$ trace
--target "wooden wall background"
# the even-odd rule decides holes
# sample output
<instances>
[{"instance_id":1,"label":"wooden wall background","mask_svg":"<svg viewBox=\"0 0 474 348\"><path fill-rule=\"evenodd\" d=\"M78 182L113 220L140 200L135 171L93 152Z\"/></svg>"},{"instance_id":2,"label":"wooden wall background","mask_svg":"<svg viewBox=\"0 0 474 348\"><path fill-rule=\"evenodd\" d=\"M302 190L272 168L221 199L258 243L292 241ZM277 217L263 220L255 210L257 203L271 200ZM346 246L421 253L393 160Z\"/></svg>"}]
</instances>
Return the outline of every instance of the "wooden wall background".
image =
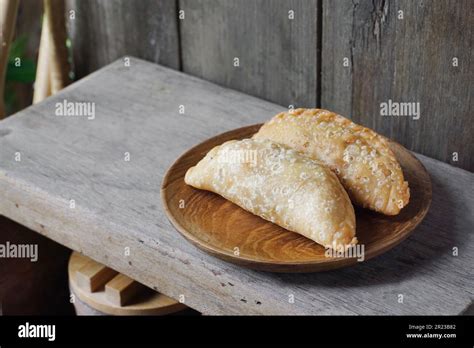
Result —
<instances>
[{"instance_id":1,"label":"wooden wall background","mask_svg":"<svg viewBox=\"0 0 474 348\"><path fill-rule=\"evenodd\" d=\"M410 149L474 172L474 126L472 88L474 73L472 51L474 24L474 1L467 0L263 0L69 0L69 9L75 11L75 18L68 21L77 78L81 77L125 55L130 55L158 63L286 106L305 107L319 106L333 110L400 142ZM390 100L398 102L420 102L420 120L407 117L380 117L380 103ZM239 67L234 66L234 58L239 58ZM458 161L453 160L453 152L458 153ZM457 58L458 66L453 66L453 58Z\"/></svg>"}]
</instances>

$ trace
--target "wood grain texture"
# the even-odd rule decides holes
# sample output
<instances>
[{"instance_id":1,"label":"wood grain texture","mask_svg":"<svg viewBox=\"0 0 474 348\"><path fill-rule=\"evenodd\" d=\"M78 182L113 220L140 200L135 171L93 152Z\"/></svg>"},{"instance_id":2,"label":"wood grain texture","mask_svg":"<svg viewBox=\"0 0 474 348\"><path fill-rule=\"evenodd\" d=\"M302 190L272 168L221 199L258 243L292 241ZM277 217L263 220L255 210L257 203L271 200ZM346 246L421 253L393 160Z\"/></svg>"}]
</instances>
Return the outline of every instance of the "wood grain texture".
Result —
<instances>
[{"instance_id":1,"label":"wood grain texture","mask_svg":"<svg viewBox=\"0 0 474 348\"><path fill-rule=\"evenodd\" d=\"M190 147L218 133L265 120L284 109L280 106L149 63L134 59L130 68L124 67L121 60L70 86L44 101L0 122L0 213L38 232L88 256L174 299L184 294L185 304L207 314L459 314L470 305L474 296L473 268L474 240L472 229L474 222L474 174L419 155L431 178L433 186L433 201L427 216L414 233L403 244L384 254L354 267L315 274L273 274L244 269L209 256L186 242L168 222L160 204L160 186L164 173L177 157ZM96 102L96 117L93 121L83 117L60 117L54 115L55 103L65 100ZM21 162L15 161L15 152L21 152ZM124 161L124 152L130 152L130 162ZM186 106L184 115L179 113L179 104ZM398 303L398 294L404 294L404 303ZM70 208L70 199L75 199L75 209ZM452 256L455 246L460 254ZM124 254L127 246L131 254Z\"/></svg>"},{"instance_id":2,"label":"wood grain texture","mask_svg":"<svg viewBox=\"0 0 474 348\"><path fill-rule=\"evenodd\" d=\"M107 300L113 304L119 306L123 306L130 303L135 297L147 289L146 287L130 278L122 274L119 274L106 284L105 288L105 292Z\"/></svg>"},{"instance_id":3,"label":"wood grain texture","mask_svg":"<svg viewBox=\"0 0 474 348\"><path fill-rule=\"evenodd\" d=\"M321 106L335 111L396 140L410 149L471 171L474 167L471 154L474 150L472 113L473 105L470 80L474 73L470 50L474 29L473 2L469 0L443 0L431 2L400 0L391 1L385 0L217 0L211 2L204 0L143 0L134 2L125 0L69 0L71 9L76 10L76 18L69 21L77 77L81 77L124 55L133 55L177 69L285 106L291 105L306 107ZM390 100L397 102L420 102L421 118L417 121L406 117L380 117L380 103ZM184 19L178 20L178 10L184 10ZM239 58L240 67L232 65L235 57ZM294 20L287 18L290 10L294 11ZM458 66L453 68L453 58L458 58ZM398 19L399 11L403 11L403 19ZM346 57L350 66L342 66ZM452 157L455 151L459 159Z\"/></svg>"},{"instance_id":4,"label":"wood grain texture","mask_svg":"<svg viewBox=\"0 0 474 348\"><path fill-rule=\"evenodd\" d=\"M177 159L167 172L163 180L161 193L164 210L174 227L197 247L221 259L253 269L275 272L291 272L296 273L325 271L358 264L358 256L350 257L328 257L324 247L301 235L287 230L248 212L220 196L210 192L193 188L184 182L184 175L190 167L194 166L213 148L227 141L252 137L260 128L261 124L240 128L215 136L192 148ZM391 142L390 146L403 170L405 178L410 184L411 200L398 216L387 216L371 212L365 209L356 209L356 235L359 246L365 247L360 261L368 260L387 251L406 239L427 214L431 200L431 184L429 176L422 164L408 151L398 144ZM235 255L236 247L239 255Z\"/></svg>"},{"instance_id":5,"label":"wood grain texture","mask_svg":"<svg viewBox=\"0 0 474 348\"><path fill-rule=\"evenodd\" d=\"M77 285L86 291L90 292L94 292L100 289L104 289L105 284L117 275L117 272L112 269L105 266L93 260L89 259L82 267L77 269L76 277Z\"/></svg>"},{"instance_id":6,"label":"wood grain texture","mask_svg":"<svg viewBox=\"0 0 474 348\"><path fill-rule=\"evenodd\" d=\"M474 172L473 154L474 150L472 112L474 105L471 89L474 68L472 54L474 19L474 2L467 0L418 1L398 0L394 1L366 0L347 1L341 0L323 0L322 79L321 106L342 114L399 142L410 149ZM420 102L420 119L414 120L410 117L384 117L380 115L380 104L389 100L400 102ZM343 66L343 58L348 58L350 63L348 67ZM459 154L458 162L453 161L453 151ZM458 67L452 66L455 56L458 60ZM398 19L399 11L403 11L403 19Z\"/></svg>"},{"instance_id":7,"label":"wood grain texture","mask_svg":"<svg viewBox=\"0 0 474 348\"><path fill-rule=\"evenodd\" d=\"M124 288L120 289L119 283L124 280L123 275L119 274L119 280L117 283L116 278L110 280L107 285L110 283L109 292L107 292L107 286L100 291L96 291L92 292L82 287L78 278L81 269L87 268L94 261L87 257L76 252L72 252L68 265L69 285L72 294L76 295L76 300L74 304L77 314L82 315L100 315L104 314L115 315L163 315L177 312L186 308L186 306L164 295L147 288L140 284L142 290L127 304L120 303L121 297L118 293L128 290ZM126 296L121 299L124 299L131 300L131 297ZM109 302L111 293L113 302ZM119 290L116 292L112 289ZM118 299L119 303L115 303Z\"/></svg>"},{"instance_id":8,"label":"wood grain texture","mask_svg":"<svg viewBox=\"0 0 474 348\"><path fill-rule=\"evenodd\" d=\"M176 7L176 0L142 0L138 1L120 0L68 0L68 25L71 39L76 78L80 78L108 64L122 56L131 55L176 69L180 69L178 29ZM70 19L70 10L74 11L75 19Z\"/></svg>"},{"instance_id":9,"label":"wood grain texture","mask_svg":"<svg viewBox=\"0 0 474 348\"><path fill-rule=\"evenodd\" d=\"M181 0L178 7L184 11L185 17L179 21L180 25L183 71L227 87L233 88L285 106L292 105L299 107L313 107L317 105L318 71L319 60L317 54L318 32L318 0L219 0L210 2L205 0ZM239 58L239 67L234 66L235 57ZM289 11L294 11L294 19L289 19Z\"/></svg>"}]
</instances>

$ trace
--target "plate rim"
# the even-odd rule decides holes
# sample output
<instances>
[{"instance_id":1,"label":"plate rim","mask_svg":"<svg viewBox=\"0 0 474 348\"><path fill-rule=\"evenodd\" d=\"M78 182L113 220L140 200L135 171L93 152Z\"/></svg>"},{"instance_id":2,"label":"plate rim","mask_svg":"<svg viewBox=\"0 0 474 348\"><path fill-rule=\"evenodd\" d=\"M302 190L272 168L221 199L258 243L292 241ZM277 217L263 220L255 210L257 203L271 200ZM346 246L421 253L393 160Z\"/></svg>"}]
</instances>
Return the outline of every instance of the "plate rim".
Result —
<instances>
[{"instance_id":1,"label":"plate rim","mask_svg":"<svg viewBox=\"0 0 474 348\"><path fill-rule=\"evenodd\" d=\"M186 229L175 217L168 206L166 198L166 191L171 182L170 177L173 173L173 169L188 155L204 144L216 138L222 138L248 129L249 131L258 130L264 123L258 123L229 130L210 137L192 146L179 155L168 168L161 182L160 191L161 202L166 216L174 228L188 241L199 249L211 255L227 262L257 270L269 271L275 273L302 273L321 272L317 268L322 265L329 266L323 270L330 270L358 264L357 257L346 258L342 257L311 261L283 261L279 260L271 261L257 260L252 258L237 256L222 249L213 248L205 241L197 237ZM402 236L380 247L370 250L370 253L365 252L363 263L392 249L407 239L424 219L430 209L432 201L432 184L430 175L423 163L409 150L399 143L388 138L384 137L392 144L399 147L411 156L423 170L426 175L428 184L427 197L428 203L416 220L409 231L405 231L409 228L402 228ZM275 266L280 266L283 270L274 269ZM269 269L270 265L273 269Z\"/></svg>"}]
</instances>

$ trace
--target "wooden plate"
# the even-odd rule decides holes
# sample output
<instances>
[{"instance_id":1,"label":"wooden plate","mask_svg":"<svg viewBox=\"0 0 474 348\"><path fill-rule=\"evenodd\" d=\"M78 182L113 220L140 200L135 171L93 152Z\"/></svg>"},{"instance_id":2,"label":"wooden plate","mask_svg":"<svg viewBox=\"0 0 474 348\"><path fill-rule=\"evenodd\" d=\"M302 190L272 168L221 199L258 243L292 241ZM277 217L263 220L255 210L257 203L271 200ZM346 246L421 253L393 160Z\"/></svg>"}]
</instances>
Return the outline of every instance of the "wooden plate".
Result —
<instances>
[{"instance_id":1,"label":"wooden plate","mask_svg":"<svg viewBox=\"0 0 474 348\"><path fill-rule=\"evenodd\" d=\"M210 149L228 140L248 138L258 131L261 125L259 124L238 129L215 136L192 148L185 153L170 167L163 180L161 194L165 211L170 221L179 232L192 243L210 254L227 261L255 269L276 272L317 272L352 265L358 262L356 257L325 257L325 248L298 234L291 232L246 211L216 194L192 188L184 183L184 176L187 170L201 160ZM428 211L431 201L431 182L425 167L408 150L392 141L390 145L402 167L405 178L409 183L411 194L410 203L396 216L387 216L363 209L356 208L357 239L365 248L364 258L367 260L388 250L404 240L422 220Z\"/></svg>"}]
</instances>

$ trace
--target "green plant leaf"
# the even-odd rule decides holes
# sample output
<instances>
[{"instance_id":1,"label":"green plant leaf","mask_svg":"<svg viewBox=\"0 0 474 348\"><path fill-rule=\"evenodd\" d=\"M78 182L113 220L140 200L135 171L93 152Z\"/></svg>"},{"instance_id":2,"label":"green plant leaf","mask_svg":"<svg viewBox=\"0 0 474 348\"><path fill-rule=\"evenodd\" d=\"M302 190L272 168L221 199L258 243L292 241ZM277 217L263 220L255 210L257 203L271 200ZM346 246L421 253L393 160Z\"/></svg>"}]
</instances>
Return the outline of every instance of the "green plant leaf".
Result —
<instances>
[{"instance_id":1,"label":"green plant leaf","mask_svg":"<svg viewBox=\"0 0 474 348\"><path fill-rule=\"evenodd\" d=\"M13 81L26 83L30 83L34 82L36 73L36 67L34 62L30 59L24 58L26 59L21 59L21 66L16 66L14 61L8 62L6 77L6 81Z\"/></svg>"},{"instance_id":2,"label":"green plant leaf","mask_svg":"<svg viewBox=\"0 0 474 348\"><path fill-rule=\"evenodd\" d=\"M24 35L22 35L13 41L10 47L9 56L9 61L13 61L17 57L23 57L24 54L26 50L27 41L28 41L27 37Z\"/></svg>"}]
</instances>

